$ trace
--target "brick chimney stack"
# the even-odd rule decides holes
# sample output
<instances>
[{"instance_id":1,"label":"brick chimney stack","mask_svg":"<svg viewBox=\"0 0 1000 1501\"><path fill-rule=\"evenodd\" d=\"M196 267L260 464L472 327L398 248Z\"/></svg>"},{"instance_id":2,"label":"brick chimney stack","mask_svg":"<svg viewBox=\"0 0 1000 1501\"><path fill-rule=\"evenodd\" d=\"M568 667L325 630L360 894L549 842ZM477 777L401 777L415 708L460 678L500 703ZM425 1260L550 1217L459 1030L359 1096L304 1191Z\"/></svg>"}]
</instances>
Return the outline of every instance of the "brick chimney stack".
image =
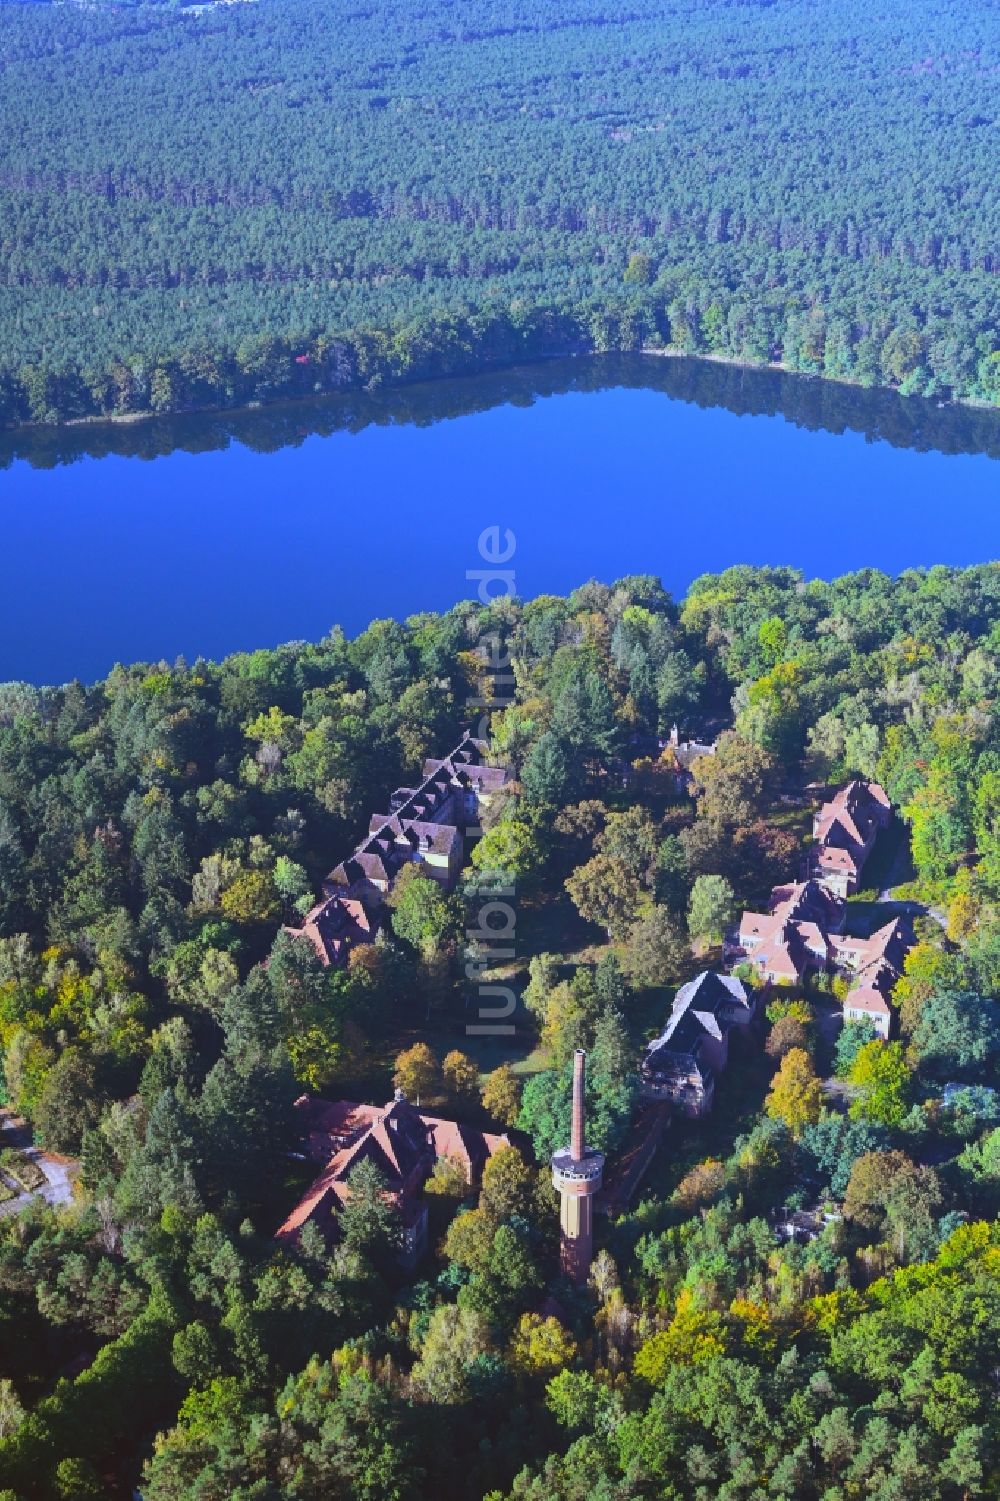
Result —
<instances>
[{"instance_id":1,"label":"brick chimney stack","mask_svg":"<svg viewBox=\"0 0 1000 1501\"><path fill-rule=\"evenodd\" d=\"M586 1282L592 1258L593 1240L593 1198L602 1185L604 1155L586 1148L585 1130L585 1052L577 1049L574 1056L571 1137L570 1146L555 1153L552 1159L553 1182L560 1195L561 1263L563 1271L579 1285Z\"/></svg>"},{"instance_id":2,"label":"brick chimney stack","mask_svg":"<svg viewBox=\"0 0 1000 1501\"><path fill-rule=\"evenodd\" d=\"M585 1153L584 1113L585 1107L585 1050L577 1049L574 1054L573 1075L573 1091L571 1137L571 1155L575 1161L582 1161Z\"/></svg>"}]
</instances>

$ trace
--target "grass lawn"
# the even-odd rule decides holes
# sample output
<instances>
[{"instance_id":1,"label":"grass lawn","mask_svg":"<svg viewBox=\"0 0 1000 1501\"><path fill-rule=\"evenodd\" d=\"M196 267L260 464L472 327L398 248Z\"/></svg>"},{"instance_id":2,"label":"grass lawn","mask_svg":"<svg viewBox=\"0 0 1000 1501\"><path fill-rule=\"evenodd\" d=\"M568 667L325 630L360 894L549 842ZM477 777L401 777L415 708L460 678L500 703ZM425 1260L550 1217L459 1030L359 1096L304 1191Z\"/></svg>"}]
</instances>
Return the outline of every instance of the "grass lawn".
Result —
<instances>
[{"instance_id":1,"label":"grass lawn","mask_svg":"<svg viewBox=\"0 0 1000 1501\"><path fill-rule=\"evenodd\" d=\"M535 893L529 898L518 899L516 904L517 924L513 945L517 951L516 967L526 972L528 960L542 953L551 953L570 958L575 962L584 962L594 950L599 951L604 941L599 929L583 920L561 884L549 891Z\"/></svg>"},{"instance_id":2,"label":"grass lawn","mask_svg":"<svg viewBox=\"0 0 1000 1501\"><path fill-rule=\"evenodd\" d=\"M716 948L700 956L690 956L682 972L669 977L664 984L638 992L628 1011L628 1020L637 1040L650 1040L661 1033L670 1014L677 990L704 970L721 970L721 954Z\"/></svg>"},{"instance_id":3,"label":"grass lawn","mask_svg":"<svg viewBox=\"0 0 1000 1501\"><path fill-rule=\"evenodd\" d=\"M676 990L683 981L678 980L676 984L661 986L639 992L629 1010L628 1019L636 1038L649 1040L661 1033L670 1014Z\"/></svg>"},{"instance_id":4,"label":"grass lawn","mask_svg":"<svg viewBox=\"0 0 1000 1501\"><path fill-rule=\"evenodd\" d=\"M766 820L770 825L781 828L796 835L804 846L811 841L813 812L811 804L801 805L784 802L779 798L769 805L765 814Z\"/></svg>"},{"instance_id":5,"label":"grass lawn","mask_svg":"<svg viewBox=\"0 0 1000 1501\"><path fill-rule=\"evenodd\" d=\"M495 1037L468 1035L462 1026L446 1037L426 1039L441 1059L450 1048L457 1048L471 1058L477 1065L481 1075L485 1076L503 1064L510 1064L514 1073L523 1079L548 1067L547 1054L539 1046L530 1020L520 1008L515 1020L519 1032L513 1037ZM469 1020L475 1025L475 1012L470 1009Z\"/></svg>"},{"instance_id":6,"label":"grass lawn","mask_svg":"<svg viewBox=\"0 0 1000 1501\"><path fill-rule=\"evenodd\" d=\"M467 1007L458 999L444 1009L428 1014L423 1003L404 1019L401 1015L385 1027L380 1037L372 1039L359 1067L333 1082L324 1092L330 1098L348 1098L361 1102L388 1102L392 1097L396 1056L420 1042L431 1048L440 1063L453 1049L464 1053L475 1062L483 1078L504 1063L510 1064L516 1074L525 1079L549 1066L546 1055L539 1046L535 1021L519 1002L513 1017L493 1025L515 1027L515 1033L492 1036L473 1033L470 1028L491 1023L480 1021L474 992L470 992ZM423 1101L424 1105L445 1108L461 1119L479 1118L476 1107L459 1107L442 1095L439 1099ZM486 997L485 1004L497 1006L498 998Z\"/></svg>"},{"instance_id":7,"label":"grass lawn","mask_svg":"<svg viewBox=\"0 0 1000 1501\"><path fill-rule=\"evenodd\" d=\"M539 1042L537 1024L519 1000L513 1016L494 1025L514 1027L513 1034L481 1035L470 1029L491 1023L479 1016L479 997L474 982L466 981L444 1008L427 1013L426 1002L418 997L391 1017L379 1036L369 1039L366 1051L353 1070L337 1078L323 1092L326 1097L385 1103L392 1098L395 1058L418 1042L429 1046L440 1062L450 1050L460 1050L475 1062L483 1079L504 1063L523 1081L551 1066L549 1055ZM613 948L597 928L581 919L559 881L549 889L515 899L517 921L511 944L515 955L489 968L488 982L511 987L519 997L527 980L529 961L541 953L552 953L566 964L561 978L568 978L577 965L596 962ZM695 974L715 964L715 951L691 960L682 975L670 976L665 984L636 994L627 1018L638 1044L662 1031L678 986ZM424 1105L480 1125L486 1121L472 1102L457 1103L443 1096L423 1101ZM502 998L486 996L483 1005L497 1007Z\"/></svg>"}]
</instances>

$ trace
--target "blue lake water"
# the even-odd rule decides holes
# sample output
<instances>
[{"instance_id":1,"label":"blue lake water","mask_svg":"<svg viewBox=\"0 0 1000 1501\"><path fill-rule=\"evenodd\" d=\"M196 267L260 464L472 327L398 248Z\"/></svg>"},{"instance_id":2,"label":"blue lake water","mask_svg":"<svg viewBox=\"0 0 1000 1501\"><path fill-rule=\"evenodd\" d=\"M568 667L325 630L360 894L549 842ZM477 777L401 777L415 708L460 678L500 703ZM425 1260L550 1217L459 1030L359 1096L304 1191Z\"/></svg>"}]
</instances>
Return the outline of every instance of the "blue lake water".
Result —
<instances>
[{"instance_id":1,"label":"blue lake water","mask_svg":"<svg viewBox=\"0 0 1000 1501\"><path fill-rule=\"evenodd\" d=\"M882 393L851 392L770 375L685 369L691 362L633 360L577 362L374 397L343 397L251 414L188 418L124 429L16 436L0 454L0 678L48 682L102 677L115 662L210 655L322 635L336 622L353 634L374 617L445 608L473 594L479 533L492 524L513 531L518 593L565 592L587 579L650 571L680 595L695 576L739 562L790 564L823 578L870 565L895 573L909 566L970 563L1000 557L1000 414L945 411Z\"/></svg>"}]
</instances>

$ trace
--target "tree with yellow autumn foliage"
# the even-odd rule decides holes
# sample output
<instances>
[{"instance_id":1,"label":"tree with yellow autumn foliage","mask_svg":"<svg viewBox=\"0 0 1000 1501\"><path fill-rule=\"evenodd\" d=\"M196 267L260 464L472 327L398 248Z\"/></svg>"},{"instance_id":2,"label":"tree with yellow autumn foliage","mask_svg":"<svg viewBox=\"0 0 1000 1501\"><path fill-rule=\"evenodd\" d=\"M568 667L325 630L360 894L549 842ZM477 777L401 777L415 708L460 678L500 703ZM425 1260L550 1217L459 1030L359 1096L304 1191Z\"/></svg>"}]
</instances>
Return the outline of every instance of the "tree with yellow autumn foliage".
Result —
<instances>
[{"instance_id":1,"label":"tree with yellow autumn foliage","mask_svg":"<svg viewBox=\"0 0 1000 1501\"><path fill-rule=\"evenodd\" d=\"M525 1375L542 1374L548 1377L569 1366L576 1357L577 1349L576 1342L556 1317L544 1317L537 1313L527 1312L522 1314L510 1342L509 1356L512 1367Z\"/></svg>"},{"instance_id":2,"label":"tree with yellow autumn foliage","mask_svg":"<svg viewBox=\"0 0 1000 1501\"><path fill-rule=\"evenodd\" d=\"M673 1317L668 1327L647 1339L636 1354L635 1373L655 1386L661 1384L672 1366L698 1364L725 1353L723 1318L718 1312L700 1304L692 1287L683 1287L679 1293Z\"/></svg>"},{"instance_id":3,"label":"tree with yellow autumn foliage","mask_svg":"<svg viewBox=\"0 0 1000 1501\"><path fill-rule=\"evenodd\" d=\"M784 1123L795 1137L799 1136L804 1128L818 1121L822 1102L822 1087L805 1050L801 1048L793 1048L784 1057L771 1085L765 1104L767 1115Z\"/></svg>"}]
</instances>

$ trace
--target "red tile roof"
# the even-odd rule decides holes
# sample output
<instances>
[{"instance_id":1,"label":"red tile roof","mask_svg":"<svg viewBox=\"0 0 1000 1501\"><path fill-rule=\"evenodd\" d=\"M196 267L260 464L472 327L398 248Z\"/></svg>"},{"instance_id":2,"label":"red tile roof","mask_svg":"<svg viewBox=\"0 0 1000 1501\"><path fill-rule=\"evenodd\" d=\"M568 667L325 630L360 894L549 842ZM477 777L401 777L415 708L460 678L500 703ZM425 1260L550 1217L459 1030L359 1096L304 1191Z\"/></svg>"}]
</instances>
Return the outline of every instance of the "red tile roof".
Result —
<instances>
[{"instance_id":1,"label":"red tile roof","mask_svg":"<svg viewBox=\"0 0 1000 1501\"><path fill-rule=\"evenodd\" d=\"M480 1175L487 1160L499 1149L510 1144L507 1134L487 1133L461 1123L425 1114L401 1097L382 1107L345 1101L329 1102L303 1095L296 1103L308 1157L319 1161L329 1154L326 1166L277 1231L278 1239L294 1239L307 1221L313 1220L325 1231L330 1229L338 1207L350 1196L349 1175L362 1160L372 1161L384 1176L389 1191L403 1207L418 1194L436 1159L450 1155L464 1164L470 1184Z\"/></svg>"},{"instance_id":2,"label":"red tile roof","mask_svg":"<svg viewBox=\"0 0 1000 1501\"><path fill-rule=\"evenodd\" d=\"M360 899L342 895L332 895L319 902L306 916L300 929L286 927L284 931L294 937L303 938L310 942L324 966L336 965L345 961L349 950L354 944L373 941L378 924L377 920Z\"/></svg>"},{"instance_id":3,"label":"red tile roof","mask_svg":"<svg viewBox=\"0 0 1000 1501\"><path fill-rule=\"evenodd\" d=\"M842 899L818 880L773 887L769 913L743 912L739 925L740 948L761 972L776 979L800 979L811 961L852 971L855 980L844 1005L883 1016L892 1015L888 999L900 974L911 937L901 919L892 919L867 938L840 935L846 907ZM813 823L817 842L809 855L809 869L821 873L842 873L855 880L879 828L886 826L892 803L880 784L855 780L842 789L818 811Z\"/></svg>"},{"instance_id":4,"label":"red tile roof","mask_svg":"<svg viewBox=\"0 0 1000 1501\"><path fill-rule=\"evenodd\" d=\"M879 990L870 985L856 987L849 992L844 1002L845 1009L850 1008L866 1011L878 1015L886 1016L891 1015L891 1007Z\"/></svg>"},{"instance_id":5,"label":"red tile roof","mask_svg":"<svg viewBox=\"0 0 1000 1501\"><path fill-rule=\"evenodd\" d=\"M820 844L849 848L856 854L863 854L869 848L878 828L883 825L891 804L883 788L878 783L856 780L838 791L834 797L820 808L814 822L814 836Z\"/></svg>"},{"instance_id":6,"label":"red tile roof","mask_svg":"<svg viewBox=\"0 0 1000 1501\"><path fill-rule=\"evenodd\" d=\"M803 882L777 886L772 889L770 901L770 912L794 919L817 922L823 927L837 927L844 920L845 902L820 881L810 879Z\"/></svg>"}]
</instances>

